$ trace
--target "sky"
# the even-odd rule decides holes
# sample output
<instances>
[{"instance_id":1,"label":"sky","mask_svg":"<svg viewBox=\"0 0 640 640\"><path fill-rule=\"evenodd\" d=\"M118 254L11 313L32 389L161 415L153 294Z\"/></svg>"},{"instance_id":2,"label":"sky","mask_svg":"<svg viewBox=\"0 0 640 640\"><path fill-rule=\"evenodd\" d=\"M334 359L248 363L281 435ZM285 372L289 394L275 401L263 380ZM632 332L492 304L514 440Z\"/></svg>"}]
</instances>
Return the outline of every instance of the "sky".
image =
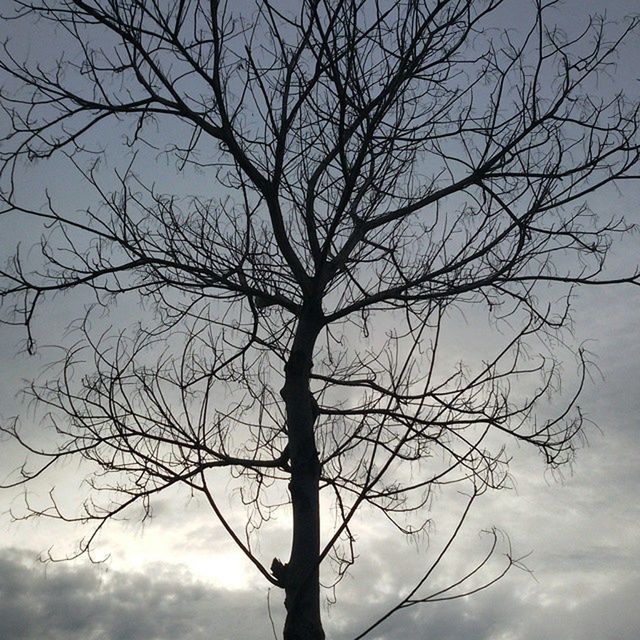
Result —
<instances>
[{"instance_id":1,"label":"sky","mask_svg":"<svg viewBox=\"0 0 640 640\"><path fill-rule=\"evenodd\" d=\"M515 555L526 556L527 571L513 570L492 588L467 598L417 607L398 614L371 634L371 639L444 640L635 640L640 633L640 464L640 287L580 290L574 307L576 342L586 341L598 364L579 403L592 425L587 428L588 443L579 451L574 465L555 475L546 470L537 453L524 447L510 447L513 489L483 496L472 512L461 537L434 578L436 584L454 577L484 550L488 537L480 532L495 526L507 533ZM197 499L175 493L156 503L153 520L140 526L135 520L113 524L100 539L99 551L109 558L98 566L82 558L74 562L42 563L37 558L51 547L62 551L76 530L48 521L13 522L7 510L20 507L19 491L0 492L0 638L19 640L167 640L176 638L260 640L273 637L270 616L278 636L283 617L280 591L271 589L236 551ZM350 640L394 603L438 551L455 520L456 503L443 494L434 505L435 522L429 536L419 548L399 537L381 522L366 520L357 528L359 561L338 587L336 603L322 605L327 639ZM0 326L0 420L7 420L19 411L26 422L34 415L19 403L21 381L37 374L46 357L18 353L23 336L18 329ZM640 184L628 182L620 190L594 196L590 204L596 210L623 214L640 224ZM566 3L564 19L607 8L617 18L638 9L635 1L600 2ZM638 262L639 235L627 236L612 258L622 266ZM618 72L621 84L636 81L640 46L626 51ZM284 518L272 524L260 543L265 556L278 546L288 529ZM21 457L11 443L0 441L0 476L20 463ZM16 226L0 237L0 252L6 254L26 232ZM67 467L59 481L69 486L67 496L72 500L82 469ZM66 309L53 309L43 322L49 330L64 326ZM60 181L61 168L41 167L42 181ZM462 325L458 330L472 336L473 327ZM33 41L28 45L35 49L49 45ZM38 485L35 494L46 495L46 487Z\"/></svg>"}]
</instances>

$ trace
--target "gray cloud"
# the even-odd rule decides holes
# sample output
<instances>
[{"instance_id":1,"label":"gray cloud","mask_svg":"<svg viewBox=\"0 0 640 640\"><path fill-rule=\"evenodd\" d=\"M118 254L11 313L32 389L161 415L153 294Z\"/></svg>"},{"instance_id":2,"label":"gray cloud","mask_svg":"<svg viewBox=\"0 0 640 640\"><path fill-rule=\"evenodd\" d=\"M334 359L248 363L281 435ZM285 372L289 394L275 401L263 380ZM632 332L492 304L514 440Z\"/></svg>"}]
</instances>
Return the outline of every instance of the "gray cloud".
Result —
<instances>
[{"instance_id":1,"label":"gray cloud","mask_svg":"<svg viewBox=\"0 0 640 640\"><path fill-rule=\"evenodd\" d=\"M69 565L44 566L29 562L30 554L13 549L5 549L0 554L0 638L15 640L169 640L184 638L191 640L233 640L238 639L261 640L272 636L268 620L265 593L216 589L194 581L184 570L168 565L151 566L145 573L110 572L95 566L74 567Z\"/></svg>"},{"instance_id":2,"label":"gray cloud","mask_svg":"<svg viewBox=\"0 0 640 640\"><path fill-rule=\"evenodd\" d=\"M559 638L566 640L636 640L640 624L640 613L636 605L640 594L640 575L634 579L611 584L604 593L584 600L577 605L570 597L550 603L535 596L537 589L514 589L514 581L508 581L486 592L466 599L417 607L398 614L382 625L367 638L371 640L394 640L402 638L408 640L454 640L552 640ZM343 625L341 632L327 637L338 640L350 640L367 625L364 620L359 623L354 620Z\"/></svg>"}]
</instances>

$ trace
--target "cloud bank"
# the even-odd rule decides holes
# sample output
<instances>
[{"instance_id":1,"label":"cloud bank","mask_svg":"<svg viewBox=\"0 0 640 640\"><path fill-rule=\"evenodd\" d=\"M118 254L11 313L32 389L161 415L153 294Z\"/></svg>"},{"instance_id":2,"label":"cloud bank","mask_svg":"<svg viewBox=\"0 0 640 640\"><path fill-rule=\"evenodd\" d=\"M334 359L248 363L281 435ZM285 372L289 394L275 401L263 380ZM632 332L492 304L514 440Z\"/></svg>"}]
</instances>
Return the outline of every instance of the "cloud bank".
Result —
<instances>
[{"instance_id":1,"label":"cloud bank","mask_svg":"<svg viewBox=\"0 0 640 640\"><path fill-rule=\"evenodd\" d=\"M185 570L169 565L158 565L143 573L112 572L96 566L40 565L31 561L33 554L13 549L5 549L0 554L0 638L15 640L163 640L187 639L192 640L227 640L268 638L266 631L270 631L264 593L228 591L212 588L193 580Z\"/></svg>"},{"instance_id":2,"label":"cloud bank","mask_svg":"<svg viewBox=\"0 0 640 640\"><path fill-rule=\"evenodd\" d=\"M142 572L128 574L91 565L43 565L34 561L32 553L13 548L0 551L0 638L20 640L268 640L274 636L267 609L266 590L226 590L194 580L187 570L175 565L160 563ZM640 626L640 612L636 604L640 595L640 575L636 574L580 599L572 599L570 587L566 589L567 598L554 600L545 599L534 582L506 580L493 589L470 598L413 609L392 618L369 636L373 640L535 640L559 638L566 640L635 640ZM327 639L350 640L383 610L387 603L373 603L362 586L359 590L350 590L343 601L325 613ZM280 593L272 593L271 601L277 638L282 627Z\"/></svg>"}]
</instances>

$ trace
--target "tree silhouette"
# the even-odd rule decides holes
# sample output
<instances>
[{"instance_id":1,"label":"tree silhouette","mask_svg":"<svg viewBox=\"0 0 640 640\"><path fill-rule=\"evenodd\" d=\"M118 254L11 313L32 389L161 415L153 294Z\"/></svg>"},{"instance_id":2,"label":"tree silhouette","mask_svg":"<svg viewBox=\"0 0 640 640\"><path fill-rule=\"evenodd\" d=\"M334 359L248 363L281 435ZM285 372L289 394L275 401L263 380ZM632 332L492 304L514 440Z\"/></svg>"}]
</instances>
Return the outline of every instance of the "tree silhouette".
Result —
<instances>
[{"instance_id":1,"label":"tree silhouette","mask_svg":"<svg viewBox=\"0 0 640 640\"><path fill-rule=\"evenodd\" d=\"M570 461L583 421L575 402L582 386L558 398L555 416L538 416L539 401L557 388L558 351L570 327L569 299L574 285L639 284L638 273L619 275L605 271L605 257L614 239L630 228L621 220L600 220L585 202L599 187L629 177L638 160L638 106L620 94L601 98L594 88L638 20L617 27L611 39L603 20L595 18L575 37L552 26L556 0L518 3L516 10L531 19L525 31L512 32L500 27L515 5L504 0L375 1L371 0L306 0L294 6L263 0L239 6L215 0L14 0L15 18L50 26L59 44L57 56L37 62L5 45L0 65L6 78L1 100L8 129L1 149L3 220L38 220L46 227L37 252L14 254L0 274L4 321L26 326L28 351L35 349L32 325L43 305L69 290L89 290L94 301L76 326L77 343L64 354L59 375L30 388L58 433L57 446L45 450L21 434L17 421L2 428L43 463L18 469L6 486L22 485L67 459L83 459L92 467L90 498L76 517L66 514L55 502L27 513L94 523L77 553L89 552L103 525L177 484L203 495L224 528L265 579L285 592L285 640L322 638L319 566L330 559L336 581L354 561L353 520L364 506L384 515L411 537L425 529L435 488L457 483L470 499L451 538L420 581L361 637L396 610L485 588L518 561L509 555L503 572L472 588L464 585L485 566L486 558L444 591L427 594L428 579L455 538L476 496L504 485L508 462L497 433L537 447L552 468ZM22 184L30 161L70 161L94 194L82 212L69 212L51 197L42 208L32 205ZM500 345L492 356L453 363L443 333L457 310L492 322ZM292 538L289 559L267 561L254 552L253 536L276 509L290 504ZM208 178L209 194L186 196L143 178L152 152L170 158L178 176L195 172ZM248 509L246 535L233 529L212 490L229 473L242 480L242 499ZM141 300L140 317L108 331L95 314L126 296ZM114 158L114 126L121 132L126 171L112 170L110 185L102 158ZM331 535L320 540L321 492L337 514ZM584 381L586 358L578 347L579 377Z\"/></svg>"}]
</instances>

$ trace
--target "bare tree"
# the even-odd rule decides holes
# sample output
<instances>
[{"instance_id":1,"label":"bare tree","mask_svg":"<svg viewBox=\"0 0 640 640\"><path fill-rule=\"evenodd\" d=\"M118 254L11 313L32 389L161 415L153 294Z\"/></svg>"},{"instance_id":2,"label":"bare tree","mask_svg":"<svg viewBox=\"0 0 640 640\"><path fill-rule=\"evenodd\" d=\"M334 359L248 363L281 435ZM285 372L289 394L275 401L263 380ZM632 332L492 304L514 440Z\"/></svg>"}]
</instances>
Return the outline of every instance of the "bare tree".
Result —
<instances>
[{"instance_id":1,"label":"bare tree","mask_svg":"<svg viewBox=\"0 0 640 640\"><path fill-rule=\"evenodd\" d=\"M538 447L552 468L570 461L583 422L573 393L558 396L557 415L538 417L538 401L555 389L559 351L570 323L569 298L574 285L639 284L639 274L609 274L604 261L613 240L630 228L621 220L600 220L585 199L602 186L629 177L638 160L638 107L619 94L602 99L594 88L638 23L634 18L610 31L596 17L575 37L552 26L557 0L518 3L516 10L531 17L528 29L513 33L499 27L515 6L505 0L308 0L288 7L271 0L236 5L212 0L13 0L14 20L36 19L55 33L60 49L55 60L24 60L7 44L0 63L6 80L1 101L9 128L1 149L3 219L38 220L46 227L37 253L13 255L1 273L4 320L26 326L29 352L35 349L32 324L42 306L67 290L89 290L95 301L77 325L78 342L64 354L60 375L30 388L57 430L58 446L46 451L24 437L15 422L2 428L43 462L17 470L6 486L22 485L67 459L82 458L92 466L91 496L76 517L53 504L27 513L94 523L77 552L88 552L105 523L177 484L203 495L227 532L267 581L285 591L285 640L324 638L320 613L320 565L328 560L338 580L354 561L353 518L366 505L390 519L407 535L418 535L427 524L434 489L457 482L470 498L453 538L477 495L504 486L508 460L495 433ZM30 161L70 161L96 196L80 213L67 210L53 199L36 208L22 187ZM449 359L442 334L456 309L500 324L495 354L458 365ZM144 179L150 149L166 155L184 176L195 170L209 179L210 193L186 198ZM281 504L290 504L292 540L289 559L266 562L253 552L252 536ZM428 593L428 579L452 540L406 597L362 635L398 609L476 591L499 577L465 589L485 559L443 592ZM221 473L241 478L248 513L246 535L234 530L213 494ZM137 296L144 306L139 321L104 332L94 313L122 298ZM114 153L113 127L121 131L126 169L109 172L99 160ZM336 524L325 541L320 537L320 492L335 506ZM580 348L576 352L583 380L587 360ZM518 561L509 555L505 570Z\"/></svg>"}]
</instances>

